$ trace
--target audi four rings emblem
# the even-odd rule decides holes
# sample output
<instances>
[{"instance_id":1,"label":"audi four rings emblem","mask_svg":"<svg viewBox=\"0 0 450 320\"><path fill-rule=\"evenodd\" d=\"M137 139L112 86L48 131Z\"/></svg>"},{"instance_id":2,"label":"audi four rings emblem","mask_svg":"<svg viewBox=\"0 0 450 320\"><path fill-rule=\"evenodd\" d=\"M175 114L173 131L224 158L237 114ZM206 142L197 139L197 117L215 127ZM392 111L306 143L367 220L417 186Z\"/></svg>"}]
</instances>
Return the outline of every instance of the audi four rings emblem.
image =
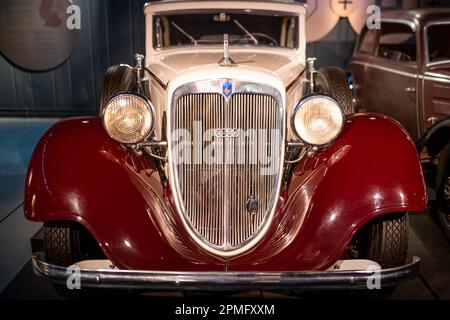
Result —
<instances>
[{"instance_id":1,"label":"audi four rings emblem","mask_svg":"<svg viewBox=\"0 0 450 320\"><path fill-rule=\"evenodd\" d=\"M240 130L235 128L221 128L215 130L215 136L218 138L236 138L240 136Z\"/></svg>"}]
</instances>

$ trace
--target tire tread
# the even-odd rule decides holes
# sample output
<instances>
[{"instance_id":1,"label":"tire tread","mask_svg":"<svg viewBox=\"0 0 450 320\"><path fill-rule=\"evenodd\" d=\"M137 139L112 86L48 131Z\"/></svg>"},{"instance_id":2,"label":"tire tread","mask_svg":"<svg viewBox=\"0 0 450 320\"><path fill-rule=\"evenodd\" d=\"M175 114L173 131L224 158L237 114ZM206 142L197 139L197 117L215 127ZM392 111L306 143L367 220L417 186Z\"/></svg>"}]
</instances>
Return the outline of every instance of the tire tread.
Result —
<instances>
[{"instance_id":1,"label":"tire tread","mask_svg":"<svg viewBox=\"0 0 450 320\"><path fill-rule=\"evenodd\" d=\"M345 115L351 114L354 112L353 109L352 95L347 79L345 72L341 68L333 67L327 67L319 70L318 74L318 78L322 88L326 93L332 96L339 102L343 109Z\"/></svg>"}]
</instances>

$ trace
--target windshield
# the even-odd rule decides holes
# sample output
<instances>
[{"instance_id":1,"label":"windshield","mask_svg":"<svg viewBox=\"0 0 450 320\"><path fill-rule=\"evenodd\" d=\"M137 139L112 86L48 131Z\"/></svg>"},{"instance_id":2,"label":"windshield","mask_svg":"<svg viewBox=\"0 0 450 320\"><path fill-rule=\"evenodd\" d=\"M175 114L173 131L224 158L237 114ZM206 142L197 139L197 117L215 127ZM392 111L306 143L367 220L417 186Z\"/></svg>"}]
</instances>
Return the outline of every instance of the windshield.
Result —
<instances>
[{"instance_id":1,"label":"windshield","mask_svg":"<svg viewBox=\"0 0 450 320\"><path fill-rule=\"evenodd\" d=\"M156 14L153 19L154 23L154 46L157 48L164 48L178 46L195 45L193 46L222 44L224 40L224 34L229 34L229 45L251 45L260 46L281 47L295 49L298 45L298 17L269 13L253 14L221 12L211 13L199 13L189 14L185 13L177 14Z\"/></svg>"}]
</instances>

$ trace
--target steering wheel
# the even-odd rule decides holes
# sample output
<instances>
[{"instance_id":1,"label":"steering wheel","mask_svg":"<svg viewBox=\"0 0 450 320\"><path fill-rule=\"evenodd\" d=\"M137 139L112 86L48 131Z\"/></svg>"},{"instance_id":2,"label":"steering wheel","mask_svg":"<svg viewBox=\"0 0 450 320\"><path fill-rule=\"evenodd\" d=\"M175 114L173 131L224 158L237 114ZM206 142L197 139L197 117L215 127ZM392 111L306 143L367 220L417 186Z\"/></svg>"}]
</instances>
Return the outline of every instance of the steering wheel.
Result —
<instances>
[{"instance_id":1,"label":"steering wheel","mask_svg":"<svg viewBox=\"0 0 450 320\"><path fill-rule=\"evenodd\" d=\"M401 52L399 52L398 60L396 61L403 62L411 62L412 60L411 56L408 55L408 54Z\"/></svg>"},{"instance_id":2,"label":"steering wheel","mask_svg":"<svg viewBox=\"0 0 450 320\"><path fill-rule=\"evenodd\" d=\"M253 33L252 35L256 38L262 38L268 40L269 40L270 44L275 46L279 46L279 44L277 40L270 36L266 34L262 33ZM235 41L232 43L239 43L240 41L246 39L244 40L252 41L251 37L247 35L244 35L240 37Z\"/></svg>"}]
</instances>

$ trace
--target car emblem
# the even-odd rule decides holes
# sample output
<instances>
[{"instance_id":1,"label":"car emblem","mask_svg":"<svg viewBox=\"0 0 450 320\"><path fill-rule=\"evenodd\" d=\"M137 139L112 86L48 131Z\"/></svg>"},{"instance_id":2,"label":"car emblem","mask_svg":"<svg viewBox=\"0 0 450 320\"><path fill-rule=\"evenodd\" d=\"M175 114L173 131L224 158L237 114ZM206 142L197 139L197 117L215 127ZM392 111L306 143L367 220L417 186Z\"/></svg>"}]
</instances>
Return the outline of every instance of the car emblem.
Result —
<instances>
[{"instance_id":1,"label":"car emblem","mask_svg":"<svg viewBox=\"0 0 450 320\"><path fill-rule=\"evenodd\" d=\"M215 137L220 138L238 138L240 135L240 130L236 128L223 128L225 129L219 128L221 129L216 129L214 133Z\"/></svg>"},{"instance_id":2,"label":"car emblem","mask_svg":"<svg viewBox=\"0 0 450 320\"><path fill-rule=\"evenodd\" d=\"M248 198L246 206L247 208L248 213L249 213L253 216L258 212L259 208L259 203L257 199L254 195L253 195Z\"/></svg>"},{"instance_id":3,"label":"car emblem","mask_svg":"<svg viewBox=\"0 0 450 320\"><path fill-rule=\"evenodd\" d=\"M224 96L228 98L229 97L230 97L233 91L233 84L229 81L225 81L227 82L223 83L222 90Z\"/></svg>"}]
</instances>

